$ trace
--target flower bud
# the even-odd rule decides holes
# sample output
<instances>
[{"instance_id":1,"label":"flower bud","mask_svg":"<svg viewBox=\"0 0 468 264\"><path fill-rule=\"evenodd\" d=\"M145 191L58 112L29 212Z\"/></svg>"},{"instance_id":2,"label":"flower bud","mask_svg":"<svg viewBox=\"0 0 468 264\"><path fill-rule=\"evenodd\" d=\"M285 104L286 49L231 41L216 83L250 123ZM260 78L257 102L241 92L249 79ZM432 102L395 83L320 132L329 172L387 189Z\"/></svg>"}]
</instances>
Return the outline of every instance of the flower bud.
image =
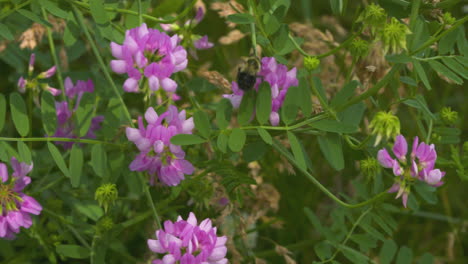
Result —
<instances>
[{"instance_id":1,"label":"flower bud","mask_svg":"<svg viewBox=\"0 0 468 264\"><path fill-rule=\"evenodd\" d=\"M316 70L320 63L320 60L318 58L314 57L307 56L309 57L304 57L304 61L303 62L304 66L307 70L311 71Z\"/></svg>"},{"instance_id":2,"label":"flower bud","mask_svg":"<svg viewBox=\"0 0 468 264\"><path fill-rule=\"evenodd\" d=\"M28 73L31 74L33 72L34 68L35 59L35 55L33 52L30 57L28 68Z\"/></svg>"},{"instance_id":3,"label":"flower bud","mask_svg":"<svg viewBox=\"0 0 468 264\"><path fill-rule=\"evenodd\" d=\"M400 134L400 122L398 117L389 112L379 111L374 117L369 126L370 129L372 129L371 134L376 135L376 140L374 146L378 145L383 137L389 138L393 138Z\"/></svg>"},{"instance_id":4,"label":"flower bud","mask_svg":"<svg viewBox=\"0 0 468 264\"><path fill-rule=\"evenodd\" d=\"M54 66L52 67L46 71L39 74L38 77L40 79L44 79L49 78L55 74L56 70L56 66Z\"/></svg>"},{"instance_id":5,"label":"flower bud","mask_svg":"<svg viewBox=\"0 0 468 264\"><path fill-rule=\"evenodd\" d=\"M21 93L25 93L26 89L24 88L26 88L27 80L26 80L21 76L18 81L17 85L18 87L18 91Z\"/></svg>"},{"instance_id":6,"label":"flower bud","mask_svg":"<svg viewBox=\"0 0 468 264\"><path fill-rule=\"evenodd\" d=\"M451 13L447 12L443 14L442 19L442 23L447 24L445 25L450 25L454 24L456 20L452 15Z\"/></svg>"},{"instance_id":7,"label":"flower bud","mask_svg":"<svg viewBox=\"0 0 468 264\"><path fill-rule=\"evenodd\" d=\"M354 38L350 45L350 51L354 58L355 57L356 59L361 58L367 56L367 54L369 50L369 44L367 41L363 40L360 38Z\"/></svg>"},{"instance_id":8,"label":"flower bud","mask_svg":"<svg viewBox=\"0 0 468 264\"><path fill-rule=\"evenodd\" d=\"M458 112L454 111L452 111L450 107L445 107L441 109L440 115L442 120L447 124L454 124L458 119Z\"/></svg>"},{"instance_id":9,"label":"flower bud","mask_svg":"<svg viewBox=\"0 0 468 264\"><path fill-rule=\"evenodd\" d=\"M360 161L360 165L361 171L369 181L375 178L375 177L380 170L381 167L379 163L375 158L370 157L368 158Z\"/></svg>"},{"instance_id":10,"label":"flower bud","mask_svg":"<svg viewBox=\"0 0 468 264\"><path fill-rule=\"evenodd\" d=\"M387 15L384 9L378 5L374 4L369 4L371 5L366 6L365 10L362 12L357 21L359 22L363 22L364 25L371 28L371 31L374 33L376 29L381 27L385 24Z\"/></svg>"},{"instance_id":11,"label":"flower bud","mask_svg":"<svg viewBox=\"0 0 468 264\"><path fill-rule=\"evenodd\" d=\"M105 233L110 230L114 227L114 223L111 217L107 216L104 216L98 221L96 227L98 232L101 233Z\"/></svg>"},{"instance_id":12,"label":"flower bud","mask_svg":"<svg viewBox=\"0 0 468 264\"><path fill-rule=\"evenodd\" d=\"M398 21L396 18L392 17L390 23L385 24L384 28L380 33L380 39L382 42L384 47L384 51L385 55L388 52L397 53L402 50L406 50L406 35L411 33L408 27L404 24Z\"/></svg>"},{"instance_id":13,"label":"flower bud","mask_svg":"<svg viewBox=\"0 0 468 264\"><path fill-rule=\"evenodd\" d=\"M113 204L118 197L118 191L115 184L105 184L103 185L102 185L96 190L95 195L95 200L97 200L100 206L104 208L105 212L107 212L109 205Z\"/></svg>"}]
</instances>

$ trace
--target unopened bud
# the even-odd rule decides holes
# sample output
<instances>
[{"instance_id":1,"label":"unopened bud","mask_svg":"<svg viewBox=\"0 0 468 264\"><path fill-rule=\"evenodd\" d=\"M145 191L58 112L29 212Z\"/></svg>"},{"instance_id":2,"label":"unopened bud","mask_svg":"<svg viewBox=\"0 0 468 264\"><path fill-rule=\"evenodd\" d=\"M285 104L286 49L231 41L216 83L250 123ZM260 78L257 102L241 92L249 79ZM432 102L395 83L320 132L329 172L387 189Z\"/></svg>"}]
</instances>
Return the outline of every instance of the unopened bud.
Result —
<instances>
[{"instance_id":1,"label":"unopened bud","mask_svg":"<svg viewBox=\"0 0 468 264\"><path fill-rule=\"evenodd\" d=\"M110 230L114 227L114 223L111 217L107 216L103 216L98 222L96 226L99 233L105 233Z\"/></svg>"},{"instance_id":2,"label":"unopened bud","mask_svg":"<svg viewBox=\"0 0 468 264\"><path fill-rule=\"evenodd\" d=\"M350 47L350 51L353 57L358 58L366 57L369 50L369 43L366 41L360 38L355 38L351 43Z\"/></svg>"},{"instance_id":3,"label":"unopened bud","mask_svg":"<svg viewBox=\"0 0 468 264\"><path fill-rule=\"evenodd\" d=\"M450 124L454 124L458 119L458 112L454 111L449 107L443 107L440 113L441 118L445 123Z\"/></svg>"},{"instance_id":4,"label":"unopened bud","mask_svg":"<svg viewBox=\"0 0 468 264\"><path fill-rule=\"evenodd\" d=\"M383 137L389 138L393 138L400 134L400 122L398 118L390 112L379 111L374 117L369 126L370 129L372 129L371 133L377 136L374 146L378 145Z\"/></svg>"},{"instance_id":5,"label":"unopened bud","mask_svg":"<svg viewBox=\"0 0 468 264\"><path fill-rule=\"evenodd\" d=\"M39 74L38 77L40 79L42 79L49 78L55 74L56 70L56 66L54 66L52 67L46 71Z\"/></svg>"},{"instance_id":6,"label":"unopened bud","mask_svg":"<svg viewBox=\"0 0 468 264\"><path fill-rule=\"evenodd\" d=\"M455 23L456 21L456 20L452 15L451 13L447 12L443 14L442 19L443 21L442 22L447 25L451 25Z\"/></svg>"},{"instance_id":7,"label":"unopened bud","mask_svg":"<svg viewBox=\"0 0 468 264\"><path fill-rule=\"evenodd\" d=\"M370 157L368 158L360 161L360 165L361 171L369 181L375 178L381 167L379 163L375 158Z\"/></svg>"},{"instance_id":8,"label":"unopened bud","mask_svg":"<svg viewBox=\"0 0 468 264\"><path fill-rule=\"evenodd\" d=\"M35 57L35 53L32 53L30 56L30 58L28 68L28 73L30 74L32 73L34 69Z\"/></svg>"},{"instance_id":9,"label":"unopened bud","mask_svg":"<svg viewBox=\"0 0 468 264\"><path fill-rule=\"evenodd\" d=\"M25 87L26 89L27 80L26 80L21 76L19 79L17 84L19 92L22 93L24 93L26 91Z\"/></svg>"},{"instance_id":10,"label":"unopened bud","mask_svg":"<svg viewBox=\"0 0 468 264\"><path fill-rule=\"evenodd\" d=\"M381 27L385 24L387 15L384 9L378 5L374 4L371 4L367 6L366 7L359 17L357 21L359 22L363 22L363 24L371 29L371 30L373 34L376 30L376 29Z\"/></svg>"},{"instance_id":11,"label":"unopened bud","mask_svg":"<svg viewBox=\"0 0 468 264\"><path fill-rule=\"evenodd\" d=\"M100 206L104 208L104 209L106 213L110 205L111 205L117 200L118 196L118 191L115 184L106 184L102 185L96 190L95 195L95 200L97 200Z\"/></svg>"},{"instance_id":12,"label":"unopened bud","mask_svg":"<svg viewBox=\"0 0 468 264\"><path fill-rule=\"evenodd\" d=\"M402 50L406 50L406 35L412 33L407 26L396 19L396 18L392 17L391 22L386 24L380 34L380 39L384 47L384 53L390 52L394 53L398 53Z\"/></svg>"},{"instance_id":13,"label":"unopened bud","mask_svg":"<svg viewBox=\"0 0 468 264\"><path fill-rule=\"evenodd\" d=\"M307 56L309 57L304 57L304 66L307 70L311 71L317 69L320 63L320 60L318 58L314 57Z\"/></svg>"}]
</instances>

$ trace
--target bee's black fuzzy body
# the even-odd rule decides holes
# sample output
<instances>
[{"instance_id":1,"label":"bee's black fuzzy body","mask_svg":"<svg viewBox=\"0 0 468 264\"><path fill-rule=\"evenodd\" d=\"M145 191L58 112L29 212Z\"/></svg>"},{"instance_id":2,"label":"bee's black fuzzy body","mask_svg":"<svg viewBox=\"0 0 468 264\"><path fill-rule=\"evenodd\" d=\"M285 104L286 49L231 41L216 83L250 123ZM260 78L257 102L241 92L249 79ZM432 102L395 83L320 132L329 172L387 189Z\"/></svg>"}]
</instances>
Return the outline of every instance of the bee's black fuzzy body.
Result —
<instances>
[{"instance_id":1,"label":"bee's black fuzzy body","mask_svg":"<svg viewBox=\"0 0 468 264\"><path fill-rule=\"evenodd\" d=\"M252 75L246 72L242 72L239 67L239 70L237 76L237 82L240 89L244 91L247 91L252 89L256 81L256 76L254 75Z\"/></svg>"}]
</instances>

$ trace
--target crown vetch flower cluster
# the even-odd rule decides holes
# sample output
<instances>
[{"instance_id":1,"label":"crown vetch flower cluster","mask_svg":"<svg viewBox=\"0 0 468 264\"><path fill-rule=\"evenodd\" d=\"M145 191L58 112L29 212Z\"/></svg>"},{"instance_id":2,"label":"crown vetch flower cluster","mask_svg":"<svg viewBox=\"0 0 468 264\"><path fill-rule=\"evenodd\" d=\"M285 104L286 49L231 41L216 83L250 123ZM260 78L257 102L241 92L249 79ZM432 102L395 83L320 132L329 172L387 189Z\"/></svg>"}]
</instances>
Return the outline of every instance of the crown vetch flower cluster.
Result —
<instances>
[{"instance_id":1,"label":"crown vetch flower cluster","mask_svg":"<svg viewBox=\"0 0 468 264\"><path fill-rule=\"evenodd\" d=\"M152 264L170 264L174 263L185 264L225 264L229 262L225 257L227 250L225 244L227 240L226 236L217 237L216 232L216 227L212 227L212 223L210 219L205 219L198 225L196 217L191 211L187 220L183 220L180 215L175 223L168 220L164 222L164 228L156 231L156 240L148 239L148 246L152 252L162 254L166 254L160 259L154 260Z\"/></svg>"},{"instance_id":2,"label":"crown vetch flower cluster","mask_svg":"<svg viewBox=\"0 0 468 264\"><path fill-rule=\"evenodd\" d=\"M47 91L49 91L52 95L56 96L61 94L61 91L50 86L48 84L39 82L39 80L43 79L47 79L53 76L56 72L56 66L53 66L46 71L39 74L36 77L32 78L34 68L35 60L35 53L31 53L28 68L28 75L25 79L22 75L19 79L17 83L19 93L25 93L27 89L31 89L34 93L35 100L38 105L38 95L41 89Z\"/></svg>"},{"instance_id":3,"label":"crown vetch flower cluster","mask_svg":"<svg viewBox=\"0 0 468 264\"><path fill-rule=\"evenodd\" d=\"M42 207L34 198L24 194L23 190L31 181L30 177L26 176L32 169L33 165L18 162L16 158L12 156L11 161L11 165L13 169L13 172L9 178L7 166L3 163L0 163L0 177L2 181L0 184L0 238L10 239L14 239L16 234L20 232L20 227L29 228L32 224L32 219L30 214L38 215L42 212Z\"/></svg>"},{"instance_id":4,"label":"crown vetch flower cluster","mask_svg":"<svg viewBox=\"0 0 468 264\"><path fill-rule=\"evenodd\" d=\"M395 176L398 176L394 184L389 190L389 192L398 192L396 198L402 197L403 205L406 207L408 197L412 183L417 180L423 181L432 186L437 187L441 186L443 184L442 179L445 175L445 173L439 169L435 169L435 164L437 157L437 155L434 144L429 145L423 142L419 143L418 137L415 137L413 142L412 149L409 159L407 158L408 146L406 140L403 135L397 135L393 149L393 153L396 158L392 158L386 149L381 149L378 153L378 160L381 165L386 168L392 168Z\"/></svg>"},{"instance_id":5,"label":"crown vetch flower cluster","mask_svg":"<svg viewBox=\"0 0 468 264\"><path fill-rule=\"evenodd\" d=\"M140 152L130 165L131 171L147 171L151 177L150 183L154 185L154 179L156 175L162 183L171 186L177 186L183 178L185 174L189 175L193 173L194 169L193 165L185 159L185 153L180 146L171 144L170 140L174 135L181 134L191 134L194 127L193 117L187 119L185 110L178 112L177 107L173 106L169 106L168 110L159 116L152 107L148 108L144 115L148 125L144 126L141 115L138 120L139 128L126 128L126 134L128 139L136 144Z\"/></svg>"},{"instance_id":6,"label":"crown vetch flower cluster","mask_svg":"<svg viewBox=\"0 0 468 264\"><path fill-rule=\"evenodd\" d=\"M76 98L73 108L69 105L69 101L55 102L56 109L57 121L58 125L53 137L78 138L77 133L75 130L76 127L73 119L73 115L77 110L83 95L86 91L90 93L94 92L94 84L90 78L86 81L78 80L75 86L69 76L64 80L65 93L70 102ZM91 124L85 138L96 138L95 131L101 128L101 124L104 120L104 116L96 116L91 120ZM55 142L61 145L66 149L73 147L74 142Z\"/></svg>"},{"instance_id":7,"label":"crown vetch flower cluster","mask_svg":"<svg viewBox=\"0 0 468 264\"><path fill-rule=\"evenodd\" d=\"M113 71L119 74L126 73L128 77L123 86L124 90L128 92L139 92L138 84L143 75L147 78L149 86L152 91L156 91L161 88L168 92L175 92L178 84L170 78L173 73L183 70L187 67L187 52L182 46L178 45L181 39L176 35L170 37L166 34L155 29L148 29L144 22L141 26L126 31L125 39L122 45L111 42L110 46L113 55L118 60L113 60L109 63Z\"/></svg>"},{"instance_id":8,"label":"crown vetch flower cluster","mask_svg":"<svg viewBox=\"0 0 468 264\"><path fill-rule=\"evenodd\" d=\"M279 123L280 117L278 112L285 99L287 92L290 87L298 85L298 80L296 77L297 70L295 67L288 71L286 65L278 64L274 57L264 57L261 61L261 68L258 75L261 78L257 78L254 88L257 92L262 81L265 81L269 83L271 88L272 103L272 107L269 120L273 126L277 126ZM232 86L233 94L225 94L224 97L230 100L234 108L238 108L243 98L244 91L239 88L237 82L232 82Z\"/></svg>"}]
</instances>

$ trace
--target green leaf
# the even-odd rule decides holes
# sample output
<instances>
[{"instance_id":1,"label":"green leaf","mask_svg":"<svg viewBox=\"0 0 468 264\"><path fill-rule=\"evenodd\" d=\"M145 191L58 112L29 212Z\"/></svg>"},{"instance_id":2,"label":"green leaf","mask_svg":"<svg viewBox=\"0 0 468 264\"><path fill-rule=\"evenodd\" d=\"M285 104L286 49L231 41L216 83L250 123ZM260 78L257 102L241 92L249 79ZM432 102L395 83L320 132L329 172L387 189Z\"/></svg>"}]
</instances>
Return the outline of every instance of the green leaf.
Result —
<instances>
[{"instance_id":1,"label":"green leaf","mask_svg":"<svg viewBox=\"0 0 468 264\"><path fill-rule=\"evenodd\" d=\"M0 35L4 38L8 40L13 40L14 38L14 37L11 32L6 25L5 25L1 23L0 24Z\"/></svg>"},{"instance_id":2,"label":"green leaf","mask_svg":"<svg viewBox=\"0 0 468 264\"><path fill-rule=\"evenodd\" d=\"M359 82L355 80L353 80L344 86L335 96L331 101L330 104L333 107L335 107L345 103L355 92L356 89L359 84Z\"/></svg>"},{"instance_id":3,"label":"green leaf","mask_svg":"<svg viewBox=\"0 0 468 264\"><path fill-rule=\"evenodd\" d=\"M56 245L56 251L57 253L66 257L78 259L85 259L89 258L90 254L89 250L84 247L77 245L70 245L58 244L60 245Z\"/></svg>"},{"instance_id":4,"label":"green leaf","mask_svg":"<svg viewBox=\"0 0 468 264\"><path fill-rule=\"evenodd\" d=\"M97 144L92 147L90 164L96 174L100 177L105 177L107 170L107 154L101 144Z\"/></svg>"},{"instance_id":5,"label":"green leaf","mask_svg":"<svg viewBox=\"0 0 468 264\"><path fill-rule=\"evenodd\" d=\"M278 53L279 55L283 55L285 54L281 51L286 48L286 45L289 41L289 29L287 25L286 24L282 24L279 29L272 37L272 43L274 48Z\"/></svg>"},{"instance_id":6,"label":"green leaf","mask_svg":"<svg viewBox=\"0 0 468 264\"><path fill-rule=\"evenodd\" d=\"M105 24L109 22L109 20L107 14L105 10L104 4L104 0L91 0L93 1L89 1L89 3L91 14L97 24Z\"/></svg>"},{"instance_id":7,"label":"green leaf","mask_svg":"<svg viewBox=\"0 0 468 264\"><path fill-rule=\"evenodd\" d=\"M465 67L459 64L458 61L453 58L442 58L442 62L443 61L445 65L465 79L468 79L468 72L467 67Z\"/></svg>"},{"instance_id":8,"label":"green leaf","mask_svg":"<svg viewBox=\"0 0 468 264\"><path fill-rule=\"evenodd\" d=\"M43 92L41 96L41 108L42 122L44 129L48 135L52 135L55 133L57 124L57 119L56 115L55 102L54 98L52 94L48 92Z\"/></svg>"},{"instance_id":9,"label":"green leaf","mask_svg":"<svg viewBox=\"0 0 468 264\"><path fill-rule=\"evenodd\" d=\"M427 253L424 253L421 257L418 262L418 264L433 264L434 262L434 258L431 254L426 252Z\"/></svg>"},{"instance_id":10,"label":"green leaf","mask_svg":"<svg viewBox=\"0 0 468 264\"><path fill-rule=\"evenodd\" d=\"M397 256L396 263L401 264L411 264L412 260L412 253L411 249L405 246L401 247Z\"/></svg>"},{"instance_id":11,"label":"green leaf","mask_svg":"<svg viewBox=\"0 0 468 264\"><path fill-rule=\"evenodd\" d=\"M47 21L43 19L34 13L28 10L22 9L20 9L16 11L23 16L33 21L48 27L52 28L53 26Z\"/></svg>"},{"instance_id":12,"label":"green leaf","mask_svg":"<svg viewBox=\"0 0 468 264\"><path fill-rule=\"evenodd\" d=\"M446 54L450 52L455 48L455 44L459 36L460 32L460 28L458 28L454 30L445 35L443 38L441 38L438 44L437 49L440 55Z\"/></svg>"},{"instance_id":13,"label":"green leaf","mask_svg":"<svg viewBox=\"0 0 468 264\"><path fill-rule=\"evenodd\" d=\"M326 159L334 169L338 171L344 169L344 159L341 141L341 139L339 135L335 133L327 133L327 136L318 136L318 140L319 146Z\"/></svg>"},{"instance_id":14,"label":"green leaf","mask_svg":"<svg viewBox=\"0 0 468 264\"><path fill-rule=\"evenodd\" d=\"M426 88L429 90L433 89L432 88L425 72L425 71L421 65L419 61L415 60L413 60L413 65L416 72L418 76L421 80Z\"/></svg>"},{"instance_id":15,"label":"green leaf","mask_svg":"<svg viewBox=\"0 0 468 264\"><path fill-rule=\"evenodd\" d=\"M270 115L272 103L271 100L271 89L268 83L266 82L262 82L259 88L259 91L257 96L256 107L256 117L258 121L261 125L265 124L268 120Z\"/></svg>"},{"instance_id":16,"label":"green leaf","mask_svg":"<svg viewBox=\"0 0 468 264\"><path fill-rule=\"evenodd\" d=\"M217 145L221 152L226 153L227 151L228 140L228 136L226 134L222 133L221 132L218 136L217 141Z\"/></svg>"},{"instance_id":17,"label":"green leaf","mask_svg":"<svg viewBox=\"0 0 468 264\"><path fill-rule=\"evenodd\" d=\"M328 106L328 103L324 88L323 88L321 80L317 77L315 76L313 77L312 78L312 84L310 84L314 86L318 93L319 94L315 95L321 98L321 101L325 102L326 105L321 107L327 108L326 107Z\"/></svg>"},{"instance_id":18,"label":"green leaf","mask_svg":"<svg viewBox=\"0 0 468 264\"><path fill-rule=\"evenodd\" d=\"M311 124L311 127L313 127L319 130L328 131L326 132L346 133L354 133L358 131L358 126L345 123L339 122L335 120L321 120Z\"/></svg>"},{"instance_id":19,"label":"green leaf","mask_svg":"<svg viewBox=\"0 0 468 264\"><path fill-rule=\"evenodd\" d=\"M304 154L302 151L302 149L301 144L297 138L292 132L288 131L287 130L287 134L290 145L295 159L298 164L299 167L305 170L307 169L306 160L305 162Z\"/></svg>"},{"instance_id":20,"label":"green leaf","mask_svg":"<svg viewBox=\"0 0 468 264\"><path fill-rule=\"evenodd\" d=\"M375 248L377 245L377 240L367 234L354 234L351 236L351 240L358 244L361 252L367 252L371 249Z\"/></svg>"},{"instance_id":21,"label":"green leaf","mask_svg":"<svg viewBox=\"0 0 468 264\"><path fill-rule=\"evenodd\" d=\"M235 128L231 131L233 132L230 134L228 143L229 147L233 152L237 152L241 151L245 143L246 139L246 136L245 131L239 128Z\"/></svg>"},{"instance_id":22,"label":"green leaf","mask_svg":"<svg viewBox=\"0 0 468 264\"><path fill-rule=\"evenodd\" d=\"M220 129L225 129L229 126L230 118L231 120L232 107L231 102L227 99L222 99L218 104L216 111L216 121Z\"/></svg>"},{"instance_id":23,"label":"green leaf","mask_svg":"<svg viewBox=\"0 0 468 264\"><path fill-rule=\"evenodd\" d=\"M337 15L342 14L343 10L343 0L330 0L330 4L333 14Z\"/></svg>"},{"instance_id":24,"label":"green leaf","mask_svg":"<svg viewBox=\"0 0 468 264\"><path fill-rule=\"evenodd\" d=\"M436 204L438 201L437 195L435 191L436 191L436 188L425 183L414 184L414 189L418 195L422 197L427 203L432 204Z\"/></svg>"},{"instance_id":25,"label":"green leaf","mask_svg":"<svg viewBox=\"0 0 468 264\"><path fill-rule=\"evenodd\" d=\"M65 162L60 152L55 145L49 142L47 144L49 151L51 155L58 167L66 177L70 178L70 174Z\"/></svg>"},{"instance_id":26,"label":"green leaf","mask_svg":"<svg viewBox=\"0 0 468 264\"><path fill-rule=\"evenodd\" d=\"M91 93L84 93L81 99L80 103L76 112L76 119L77 117L79 136L81 137L85 136L90 128L94 113L94 95Z\"/></svg>"},{"instance_id":27,"label":"green leaf","mask_svg":"<svg viewBox=\"0 0 468 264\"><path fill-rule=\"evenodd\" d=\"M243 13L241 14L233 14L228 16L227 19L229 21L238 24L244 24L255 23L255 20L253 16L249 14Z\"/></svg>"},{"instance_id":28,"label":"green leaf","mask_svg":"<svg viewBox=\"0 0 468 264\"><path fill-rule=\"evenodd\" d=\"M323 226L320 220L313 211L306 207L304 207L304 212L312 224L314 228L314 230L318 231L321 234L327 239L329 240L333 240L331 238L334 236L330 231L329 229Z\"/></svg>"},{"instance_id":29,"label":"green leaf","mask_svg":"<svg viewBox=\"0 0 468 264\"><path fill-rule=\"evenodd\" d=\"M72 204L78 212L86 216L92 220L95 221L99 220L103 215L104 213L102 208L94 201L74 201Z\"/></svg>"},{"instance_id":30,"label":"green leaf","mask_svg":"<svg viewBox=\"0 0 468 264\"><path fill-rule=\"evenodd\" d=\"M401 82L414 87L417 87L417 82L412 78L408 76L402 76L399 78Z\"/></svg>"},{"instance_id":31,"label":"green leaf","mask_svg":"<svg viewBox=\"0 0 468 264\"><path fill-rule=\"evenodd\" d=\"M309 117L312 113L313 109L311 95L310 89L308 85L307 80L304 78L299 78L298 91L299 96L299 100L298 104L301 109L304 116L305 117Z\"/></svg>"},{"instance_id":32,"label":"green leaf","mask_svg":"<svg viewBox=\"0 0 468 264\"><path fill-rule=\"evenodd\" d=\"M82 174L83 162L83 152L81 148L80 148L78 144L74 144L71 150L70 158L69 162L71 186L75 188L79 186Z\"/></svg>"},{"instance_id":33,"label":"green leaf","mask_svg":"<svg viewBox=\"0 0 468 264\"><path fill-rule=\"evenodd\" d=\"M430 60L428 63L434 70L435 71L445 76L449 79L453 81L457 84L461 85L463 82L463 80L458 76L442 64L434 60Z\"/></svg>"},{"instance_id":34,"label":"green leaf","mask_svg":"<svg viewBox=\"0 0 468 264\"><path fill-rule=\"evenodd\" d=\"M238 115L238 121L241 126L247 124L250 120L251 119L254 112L255 102L255 91L253 90L249 90L251 91L245 92L240 105Z\"/></svg>"},{"instance_id":35,"label":"green leaf","mask_svg":"<svg viewBox=\"0 0 468 264\"><path fill-rule=\"evenodd\" d=\"M407 55L403 53L402 54L398 54L386 55L385 57L388 62L400 64L404 64L408 63L412 61L410 56Z\"/></svg>"},{"instance_id":36,"label":"green leaf","mask_svg":"<svg viewBox=\"0 0 468 264\"><path fill-rule=\"evenodd\" d=\"M204 111L200 110L194 113L194 121L196 129L198 130L201 135L205 138L210 138L211 128L210 122L208 116Z\"/></svg>"},{"instance_id":37,"label":"green leaf","mask_svg":"<svg viewBox=\"0 0 468 264\"><path fill-rule=\"evenodd\" d=\"M257 131L262 139L263 139L264 142L270 145L272 145L273 142L272 139L271 135L268 132L268 131L262 128L257 128Z\"/></svg>"},{"instance_id":38,"label":"green leaf","mask_svg":"<svg viewBox=\"0 0 468 264\"><path fill-rule=\"evenodd\" d=\"M268 13L265 13L263 17L263 22L265 26L265 32L267 35L271 35L275 33L279 28L281 25L280 21L272 14Z\"/></svg>"},{"instance_id":39,"label":"green leaf","mask_svg":"<svg viewBox=\"0 0 468 264\"><path fill-rule=\"evenodd\" d=\"M218 88L217 87L205 79L200 77L195 77L186 83L186 86L196 94L204 93L216 90Z\"/></svg>"},{"instance_id":40,"label":"green leaf","mask_svg":"<svg viewBox=\"0 0 468 264\"><path fill-rule=\"evenodd\" d=\"M392 240L385 240L382 247L380 251L379 258L381 264L390 264L393 259L398 247L397 248L397 244Z\"/></svg>"},{"instance_id":41,"label":"green leaf","mask_svg":"<svg viewBox=\"0 0 468 264\"><path fill-rule=\"evenodd\" d=\"M0 133L3 129L5 124L6 112L6 100L4 95L0 93Z\"/></svg>"},{"instance_id":42,"label":"green leaf","mask_svg":"<svg viewBox=\"0 0 468 264\"><path fill-rule=\"evenodd\" d=\"M18 151L20 158L19 156L19 160L28 164L31 164L32 162L32 157L31 152L29 148L24 142L20 141L18 141L17 144Z\"/></svg>"},{"instance_id":43,"label":"green leaf","mask_svg":"<svg viewBox=\"0 0 468 264\"><path fill-rule=\"evenodd\" d=\"M55 2L53 2L46 0L39 0L39 3L52 14L55 16L65 19L69 18L68 17L68 13L60 8L59 8ZM95 1L90 1L93 2Z\"/></svg>"},{"instance_id":44,"label":"green leaf","mask_svg":"<svg viewBox=\"0 0 468 264\"><path fill-rule=\"evenodd\" d=\"M246 162L250 162L258 160L262 158L269 148L268 144L267 146L263 141L256 141L246 144L246 145L243 149L243 157Z\"/></svg>"},{"instance_id":45,"label":"green leaf","mask_svg":"<svg viewBox=\"0 0 468 264\"><path fill-rule=\"evenodd\" d=\"M207 140L200 137L196 135L188 134L180 134L173 136L170 140L172 144L177 145L183 146L186 145L192 145L201 144L207 141Z\"/></svg>"},{"instance_id":46,"label":"green leaf","mask_svg":"<svg viewBox=\"0 0 468 264\"><path fill-rule=\"evenodd\" d=\"M29 132L30 127L29 126L29 118L27 114L26 107L25 103L23 99L18 93L15 92L10 94L10 106L13 122L19 134L23 137L27 136Z\"/></svg>"},{"instance_id":47,"label":"green leaf","mask_svg":"<svg viewBox=\"0 0 468 264\"><path fill-rule=\"evenodd\" d=\"M281 108L281 120L284 124L288 125L295 121L299 110L300 100L301 93L298 87L290 87L286 95L285 99Z\"/></svg>"},{"instance_id":48,"label":"green leaf","mask_svg":"<svg viewBox=\"0 0 468 264\"><path fill-rule=\"evenodd\" d=\"M322 261L330 258L332 254L330 245L324 241L322 241L314 246L314 250L316 254Z\"/></svg>"}]
</instances>

